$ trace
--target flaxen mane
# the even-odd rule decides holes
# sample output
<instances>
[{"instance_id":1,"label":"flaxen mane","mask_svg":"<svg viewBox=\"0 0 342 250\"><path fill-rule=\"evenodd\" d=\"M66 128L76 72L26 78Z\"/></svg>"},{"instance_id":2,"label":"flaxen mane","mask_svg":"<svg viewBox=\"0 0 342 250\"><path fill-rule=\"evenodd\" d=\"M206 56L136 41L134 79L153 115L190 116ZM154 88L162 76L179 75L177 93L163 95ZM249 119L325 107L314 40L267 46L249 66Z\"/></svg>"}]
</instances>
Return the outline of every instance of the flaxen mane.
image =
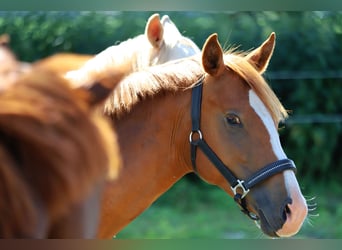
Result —
<instances>
[{"instance_id":1,"label":"flaxen mane","mask_svg":"<svg viewBox=\"0 0 342 250\"><path fill-rule=\"evenodd\" d=\"M200 61L196 56L191 58L182 59L164 64L155 66L143 71L133 73L124 79L117 87L111 96L106 101L104 109L105 114L114 117L118 117L127 112L140 101L148 97L150 97L162 91L174 91L183 90L192 87L204 73ZM264 79L245 58L245 54L229 52L224 57L226 65L244 79L248 84L257 94L265 104L269 110L275 122L276 123L287 117L287 113L279 100Z\"/></svg>"},{"instance_id":2,"label":"flaxen mane","mask_svg":"<svg viewBox=\"0 0 342 250\"><path fill-rule=\"evenodd\" d=\"M38 221L46 216L48 224L52 224L67 212L69 207L85 198L96 184L104 180L109 166L114 166L113 175L117 173L117 158L110 159L110 155L117 151L113 132L108 124L101 115L90 111L90 107L84 102L86 93L72 89L65 80L48 71L33 68L31 72L25 73L12 85L0 92L0 212L1 216L0 225L0 237L36 237L36 229L41 226Z\"/></svg>"},{"instance_id":3,"label":"flaxen mane","mask_svg":"<svg viewBox=\"0 0 342 250\"><path fill-rule=\"evenodd\" d=\"M190 87L199 80L204 73L201 66L200 62L193 57L186 60L182 59L148 68L148 69L133 73L128 76L121 81L112 94L107 100L104 107L105 114L115 117L130 111L130 109L140 101L148 97L150 97L162 91L174 91L183 90Z\"/></svg>"},{"instance_id":4,"label":"flaxen mane","mask_svg":"<svg viewBox=\"0 0 342 250\"><path fill-rule=\"evenodd\" d=\"M102 51L93 57L89 58L81 67L73 67L71 71L66 71L66 78L74 82L74 84L83 83L87 83L92 82L103 72L110 72L117 69L117 67L125 67L127 70L127 72L133 72L145 67L148 67L152 63L151 60L153 49L149 43L145 35L139 35L134 38L129 39L120 43L120 44L111 46Z\"/></svg>"}]
</instances>

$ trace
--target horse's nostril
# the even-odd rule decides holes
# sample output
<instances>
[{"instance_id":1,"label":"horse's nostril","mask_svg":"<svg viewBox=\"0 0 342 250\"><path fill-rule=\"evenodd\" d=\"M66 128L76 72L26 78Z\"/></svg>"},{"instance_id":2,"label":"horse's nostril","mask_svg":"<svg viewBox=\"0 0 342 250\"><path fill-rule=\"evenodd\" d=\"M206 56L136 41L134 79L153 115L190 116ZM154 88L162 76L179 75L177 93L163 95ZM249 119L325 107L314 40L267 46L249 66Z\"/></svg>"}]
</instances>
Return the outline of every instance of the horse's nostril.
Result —
<instances>
[{"instance_id":1,"label":"horse's nostril","mask_svg":"<svg viewBox=\"0 0 342 250\"><path fill-rule=\"evenodd\" d=\"M284 209L282 216L283 221L286 221L287 217L286 211Z\"/></svg>"},{"instance_id":2,"label":"horse's nostril","mask_svg":"<svg viewBox=\"0 0 342 250\"><path fill-rule=\"evenodd\" d=\"M283 211L283 220L286 221L287 217L287 215L291 214L291 211L288 205L285 205L285 207Z\"/></svg>"},{"instance_id":3,"label":"horse's nostril","mask_svg":"<svg viewBox=\"0 0 342 250\"><path fill-rule=\"evenodd\" d=\"M285 207L285 211L288 215L289 213L290 215L291 211L288 205L286 205Z\"/></svg>"}]
</instances>

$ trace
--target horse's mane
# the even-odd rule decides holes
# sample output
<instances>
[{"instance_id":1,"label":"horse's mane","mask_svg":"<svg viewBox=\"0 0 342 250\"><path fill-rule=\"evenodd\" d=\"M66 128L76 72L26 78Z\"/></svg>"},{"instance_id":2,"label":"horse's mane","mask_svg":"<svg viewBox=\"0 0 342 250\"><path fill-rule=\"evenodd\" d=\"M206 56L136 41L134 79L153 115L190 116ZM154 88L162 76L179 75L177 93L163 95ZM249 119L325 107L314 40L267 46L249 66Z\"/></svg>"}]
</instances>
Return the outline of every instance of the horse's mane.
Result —
<instances>
[{"instance_id":1,"label":"horse's mane","mask_svg":"<svg viewBox=\"0 0 342 250\"><path fill-rule=\"evenodd\" d=\"M11 86L0 92L0 210L1 217L0 224L0 236L5 237L12 237L20 234L24 237L31 236L37 226L37 218L44 215L37 212L37 206L53 220L58 216L65 214L72 204L82 201L96 184L105 178L110 161L109 157L115 145L110 126L105 121L101 114L92 112L81 97L86 93L71 89L67 81L49 72L38 69L24 74Z\"/></svg>"},{"instance_id":2,"label":"horse's mane","mask_svg":"<svg viewBox=\"0 0 342 250\"><path fill-rule=\"evenodd\" d=\"M143 54L145 53L148 55L152 49L145 35L141 34L134 37L121 42L107 48L95 56L98 60L94 60L92 67L94 66L100 68L98 69L103 70L103 67L107 67L110 65L114 66L124 64L125 61L130 61L132 67L131 71L135 71L143 67L141 64L146 63L142 60L149 60L149 56L138 56L139 52ZM121 60L115 63L119 59ZM148 64L144 67L149 66Z\"/></svg>"},{"instance_id":3,"label":"horse's mane","mask_svg":"<svg viewBox=\"0 0 342 250\"><path fill-rule=\"evenodd\" d=\"M86 83L92 83L102 77L102 73L106 73L116 71L118 67L125 68L127 72L137 71L143 68L150 66L151 62L151 58L157 51L149 43L145 35L141 34L133 38L131 38L109 47L92 57L90 57L79 67L72 67L72 69L62 71L57 67L58 71L63 73L67 79L73 82L74 86ZM46 65L46 60L42 62ZM54 59L55 58L51 58L53 63Z\"/></svg>"},{"instance_id":4,"label":"horse's mane","mask_svg":"<svg viewBox=\"0 0 342 250\"><path fill-rule=\"evenodd\" d=\"M111 96L107 100L104 107L105 114L114 117L119 117L130 109L140 101L147 97L152 96L162 91L177 91L192 87L204 73L198 56L183 59L151 67L145 70L133 73L126 77L116 88ZM228 67L239 75L257 94L265 104L276 123L288 116L286 111L275 94L263 78L249 62L245 58L246 53L229 51L224 54L225 63Z\"/></svg>"},{"instance_id":5,"label":"horse's mane","mask_svg":"<svg viewBox=\"0 0 342 250\"><path fill-rule=\"evenodd\" d=\"M118 117L125 113L130 111L132 107L140 101L148 97L150 97L162 91L177 91L181 89L185 89L190 87L204 74L200 62L194 57L185 60L183 59L177 60L160 65L153 66L144 70L132 73L119 83L111 95L107 100L104 106L104 113L113 117Z\"/></svg>"}]
</instances>

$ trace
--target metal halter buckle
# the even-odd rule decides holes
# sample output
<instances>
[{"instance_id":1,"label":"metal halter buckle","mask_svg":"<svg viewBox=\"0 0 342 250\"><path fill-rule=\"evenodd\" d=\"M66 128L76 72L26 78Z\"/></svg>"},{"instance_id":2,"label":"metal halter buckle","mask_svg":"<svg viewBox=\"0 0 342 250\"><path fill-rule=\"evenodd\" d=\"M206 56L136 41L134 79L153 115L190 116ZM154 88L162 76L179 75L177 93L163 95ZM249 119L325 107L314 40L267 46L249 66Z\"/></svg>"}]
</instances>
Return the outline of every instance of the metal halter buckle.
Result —
<instances>
[{"instance_id":1,"label":"metal halter buckle","mask_svg":"<svg viewBox=\"0 0 342 250\"><path fill-rule=\"evenodd\" d=\"M237 179L237 184L233 187L232 185L231 188L234 194L234 196L239 193L237 191L238 189L242 190L241 199L242 199L247 195L250 190L251 189L246 189L244 185L243 186L244 182L245 181Z\"/></svg>"},{"instance_id":2,"label":"metal halter buckle","mask_svg":"<svg viewBox=\"0 0 342 250\"><path fill-rule=\"evenodd\" d=\"M194 140L193 141L193 136L194 134L198 134L199 138L198 140L202 140L203 136L202 138L202 134L200 130L194 130L196 131L191 131L189 136L189 140L191 144Z\"/></svg>"}]
</instances>

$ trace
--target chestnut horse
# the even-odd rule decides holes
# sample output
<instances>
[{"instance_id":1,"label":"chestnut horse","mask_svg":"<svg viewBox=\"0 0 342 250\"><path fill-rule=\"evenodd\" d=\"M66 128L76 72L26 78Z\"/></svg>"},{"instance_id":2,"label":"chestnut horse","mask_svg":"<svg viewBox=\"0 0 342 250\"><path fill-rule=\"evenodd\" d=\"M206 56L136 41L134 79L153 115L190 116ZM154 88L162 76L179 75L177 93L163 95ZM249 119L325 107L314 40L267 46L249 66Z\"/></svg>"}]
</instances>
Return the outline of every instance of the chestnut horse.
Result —
<instances>
[{"instance_id":1,"label":"chestnut horse","mask_svg":"<svg viewBox=\"0 0 342 250\"><path fill-rule=\"evenodd\" d=\"M111 46L102 51L95 56L91 55L81 55L66 53L60 53L47 58L39 62L59 73L66 73L66 77L76 85L94 81L94 75L98 76L98 69L103 71L105 66L109 72L113 67L114 70L123 63L130 62L128 70L131 72L137 71L150 66L164 63L168 61L194 55L201 52L195 43L185 36L182 36L175 24L171 20L166 14L160 19L159 14L154 14L149 17L146 25L144 34L139 35L135 37L122 42L120 44Z\"/></svg>"},{"instance_id":2,"label":"chestnut horse","mask_svg":"<svg viewBox=\"0 0 342 250\"><path fill-rule=\"evenodd\" d=\"M66 80L43 67L24 65L16 61L15 55L4 45L0 47L0 126L0 238L87 238L96 236L99 217L99 206L103 186L106 179L116 179L121 161L115 135L110 124L104 116L95 110L95 106L107 97L117 83L124 75L124 70L119 70L111 76L111 79L78 88L72 88Z\"/></svg>"},{"instance_id":3,"label":"chestnut horse","mask_svg":"<svg viewBox=\"0 0 342 250\"><path fill-rule=\"evenodd\" d=\"M102 200L102 209L98 237L109 238L117 233L146 209L161 195L187 173L196 172L202 179L221 188L236 201L241 208L250 218L257 220L263 232L272 237L288 237L297 233L305 220L308 210L294 173L295 167L294 162L288 159L281 146L277 129L279 122L287 117L287 112L262 76L267 67L275 46L275 35L273 32L264 43L249 53L223 52L215 34L209 37L203 47L201 55L178 60L149 68L145 70L133 73L121 81L105 104L105 113L112 118L117 132L123 166L118 179L114 181L107 181Z\"/></svg>"}]
</instances>

